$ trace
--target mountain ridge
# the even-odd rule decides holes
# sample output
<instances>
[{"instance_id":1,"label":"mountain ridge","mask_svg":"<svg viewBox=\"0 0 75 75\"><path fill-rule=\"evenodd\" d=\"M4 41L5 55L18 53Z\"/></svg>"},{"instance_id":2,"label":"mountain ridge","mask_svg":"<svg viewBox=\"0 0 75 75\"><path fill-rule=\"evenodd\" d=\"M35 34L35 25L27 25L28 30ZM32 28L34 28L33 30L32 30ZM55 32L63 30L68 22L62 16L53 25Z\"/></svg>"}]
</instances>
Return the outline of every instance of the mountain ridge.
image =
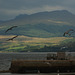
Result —
<instances>
[{"instance_id":1,"label":"mountain ridge","mask_svg":"<svg viewBox=\"0 0 75 75\"><path fill-rule=\"evenodd\" d=\"M27 15L27 14L24 14L24 15L18 15L15 19L19 19L17 17L20 17L21 16L22 18L21 18L22 20L25 19L25 20L28 19L30 21L30 20L35 20L36 19L36 20L40 20L43 19L43 20L46 20L46 19L52 19L52 20L56 20L57 21L58 20L58 21L60 20L60 21L69 21L69 23L72 18L74 18L75 19L75 15L67 11L67 10L61 10L60 12L58 9L57 11L51 11L51 12L38 12L38 13L34 13L35 14ZM71 23L72 24L73 21ZM23 17L24 16L24 17ZM66 17L67 17L67 18ZM23 18L23 19L22 18Z\"/></svg>"},{"instance_id":2,"label":"mountain ridge","mask_svg":"<svg viewBox=\"0 0 75 75\"><path fill-rule=\"evenodd\" d=\"M35 13L30 15L24 14L20 14L20 15L15 17L14 19L7 21L4 22L0 24L0 26L2 29L0 31L0 35L23 35L33 37L61 37L65 31L71 28L75 29L75 24L74 26L75 22L75 15L70 12L66 10L57 10L55 11L47 12L43 12ZM10 27L15 25L18 26L17 28L11 31L6 34L4 34L4 30L8 29Z\"/></svg>"}]
</instances>

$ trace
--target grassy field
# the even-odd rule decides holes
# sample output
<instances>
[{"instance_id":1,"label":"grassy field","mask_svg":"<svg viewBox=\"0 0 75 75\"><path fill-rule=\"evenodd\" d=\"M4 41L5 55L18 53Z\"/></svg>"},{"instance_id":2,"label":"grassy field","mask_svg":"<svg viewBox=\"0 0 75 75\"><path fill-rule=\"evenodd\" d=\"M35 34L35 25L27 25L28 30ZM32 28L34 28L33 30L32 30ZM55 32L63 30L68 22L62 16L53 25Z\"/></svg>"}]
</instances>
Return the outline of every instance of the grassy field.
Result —
<instances>
[{"instance_id":1,"label":"grassy field","mask_svg":"<svg viewBox=\"0 0 75 75\"><path fill-rule=\"evenodd\" d=\"M12 41L10 40L11 41L6 41L9 39L13 37L14 36L16 35L8 35L10 36L4 35L0 35L0 52L6 52L6 51L10 52L14 52L25 51L29 51L27 50L31 51L29 50L34 49L42 48L46 45L47 46L53 46L58 45L63 41L69 39L74 39L71 37L57 37L43 38L30 37L24 36L19 36Z\"/></svg>"}]
</instances>

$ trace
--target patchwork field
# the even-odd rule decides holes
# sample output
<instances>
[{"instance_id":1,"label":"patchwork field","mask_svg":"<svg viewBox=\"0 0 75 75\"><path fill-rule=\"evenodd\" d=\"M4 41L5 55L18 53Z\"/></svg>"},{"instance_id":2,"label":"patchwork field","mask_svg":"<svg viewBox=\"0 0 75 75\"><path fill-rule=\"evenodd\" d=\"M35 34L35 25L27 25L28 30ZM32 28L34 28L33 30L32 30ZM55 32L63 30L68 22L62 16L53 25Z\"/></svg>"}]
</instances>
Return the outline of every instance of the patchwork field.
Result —
<instances>
[{"instance_id":1,"label":"patchwork field","mask_svg":"<svg viewBox=\"0 0 75 75\"><path fill-rule=\"evenodd\" d=\"M69 39L70 39L70 40L74 38L72 37L57 37L43 38L30 37L24 36L19 36L12 41L13 40L7 41L7 40L15 36L16 35L8 35L10 36L4 35L0 35L0 52L7 52L5 51L9 52L13 52L26 51L31 51L33 49L39 49L44 47L45 46L54 46L58 45L63 41Z\"/></svg>"}]
</instances>

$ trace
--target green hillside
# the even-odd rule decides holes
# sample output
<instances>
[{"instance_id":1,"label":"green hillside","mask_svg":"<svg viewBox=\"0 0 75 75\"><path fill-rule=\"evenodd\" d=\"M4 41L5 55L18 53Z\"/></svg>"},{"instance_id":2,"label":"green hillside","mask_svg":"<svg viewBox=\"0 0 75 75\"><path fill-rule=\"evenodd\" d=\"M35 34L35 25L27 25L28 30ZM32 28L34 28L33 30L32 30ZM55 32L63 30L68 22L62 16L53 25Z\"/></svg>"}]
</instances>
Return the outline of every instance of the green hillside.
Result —
<instances>
[{"instance_id":1,"label":"green hillside","mask_svg":"<svg viewBox=\"0 0 75 75\"><path fill-rule=\"evenodd\" d=\"M75 20L74 22L75 18L75 15L65 10L61 10L61 11L44 12L41 12L29 15L25 14L22 14L18 16L12 20L6 21L1 23L0 26L0 35L21 35L32 37L39 37L43 38L54 37L61 37L65 31L71 28L71 29L75 29ZM16 26L15 25L19 27L15 28L7 33L8 34L5 34L5 31L12 26ZM74 32L73 35L75 35Z\"/></svg>"},{"instance_id":2,"label":"green hillside","mask_svg":"<svg viewBox=\"0 0 75 75\"><path fill-rule=\"evenodd\" d=\"M39 38L31 37L23 36L19 36L12 41L5 41L8 39L13 37L14 35L9 36L11 35L7 36L1 35L0 38L0 52L25 52L32 51L30 52L41 51L46 51L44 52L49 51L53 51L57 49L57 48L53 50L54 49L50 50L52 49L45 50L47 49L40 50L43 48L53 47L54 48L59 46L58 50L59 50L61 46L60 47L61 42L65 41L66 40L71 40L74 38L70 37L59 37L45 38Z\"/></svg>"},{"instance_id":3,"label":"green hillside","mask_svg":"<svg viewBox=\"0 0 75 75\"><path fill-rule=\"evenodd\" d=\"M24 25L18 26L19 27L12 29L14 30L8 31L6 34L5 32L7 29L11 27L12 26L8 27L8 26L1 27L0 31L0 35L22 35L32 37L39 37L43 38L54 37L62 37L64 32L70 29L71 27L71 29L75 29L75 26L61 25L56 25L46 24L40 23L42 24L33 24L35 25L31 24ZM72 34L74 37L75 33Z\"/></svg>"},{"instance_id":4,"label":"green hillside","mask_svg":"<svg viewBox=\"0 0 75 75\"><path fill-rule=\"evenodd\" d=\"M70 29L71 29L75 30L75 15L70 12L66 10L55 10L57 11L47 12L41 12L29 15L25 14L21 14L15 17L14 19L6 21L0 21L0 52L25 52L32 51L30 52L41 51L39 52L46 51L60 51L61 47L65 47L65 46L72 51L75 51L74 49L75 49L74 45L75 43L75 33L71 33L73 34L71 36L65 35L67 36L63 37L64 32ZM15 35L17 35L19 36L12 41L6 41L6 40L11 38ZM11 29L13 30L9 30L6 34L5 31L11 27L13 26L17 26L18 27Z\"/></svg>"}]
</instances>

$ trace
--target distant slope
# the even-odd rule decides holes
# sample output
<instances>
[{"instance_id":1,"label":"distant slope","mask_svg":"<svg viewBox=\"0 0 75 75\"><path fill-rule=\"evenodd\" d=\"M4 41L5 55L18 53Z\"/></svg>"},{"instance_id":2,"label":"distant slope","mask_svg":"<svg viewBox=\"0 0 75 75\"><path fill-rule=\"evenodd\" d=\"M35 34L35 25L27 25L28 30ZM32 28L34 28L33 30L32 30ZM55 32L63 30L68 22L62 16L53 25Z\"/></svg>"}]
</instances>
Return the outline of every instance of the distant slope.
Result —
<instances>
[{"instance_id":1,"label":"distant slope","mask_svg":"<svg viewBox=\"0 0 75 75\"><path fill-rule=\"evenodd\" d=\"M23 35L33 37L45 37L43 38L47 37L45 38L50 37L61 37L63 35L64 31L65 31L71 28L75 29L75 15L66 10L61 10L59 11L58 9L57 11L47 12L41 12L29 15L25 14L22 14L18 16L16 16L16 18L12 20L10 20L0 24L0 35L17 35L15 34L19 35ZM13 26L16 25L19 27L13 29L13 30L9 32L6 34L4 33L6 29L7 29L12 26Z\"/></svg>"},{"instance_id":2,"label":"distant slope","mask_svg":"<svg viewBox=\"0 0 75 75\"><path fill-rule=\"evenodd\" d=\"M74 38L70 37L59 37L45 38L39 38L31 37L23 36L19 36L12 41L5 41L8 39L13 37L15 35L11 35L7 36L8 35L4 36L6 35L0 35L0 52L23 52L34 51L40 51L41 49L42 48L50 46L50 47L54 47L55 49L55 46L60 45L61 42L65 40L71 40ZM46 53L46 49L45 49L41 51L44 51L45 50ZM51 51L49 48L48 51ZM56 49L51 50L53 51ZM37 49L38 49L39 50L37 50Z\"/></svg>"}]
</instances>

